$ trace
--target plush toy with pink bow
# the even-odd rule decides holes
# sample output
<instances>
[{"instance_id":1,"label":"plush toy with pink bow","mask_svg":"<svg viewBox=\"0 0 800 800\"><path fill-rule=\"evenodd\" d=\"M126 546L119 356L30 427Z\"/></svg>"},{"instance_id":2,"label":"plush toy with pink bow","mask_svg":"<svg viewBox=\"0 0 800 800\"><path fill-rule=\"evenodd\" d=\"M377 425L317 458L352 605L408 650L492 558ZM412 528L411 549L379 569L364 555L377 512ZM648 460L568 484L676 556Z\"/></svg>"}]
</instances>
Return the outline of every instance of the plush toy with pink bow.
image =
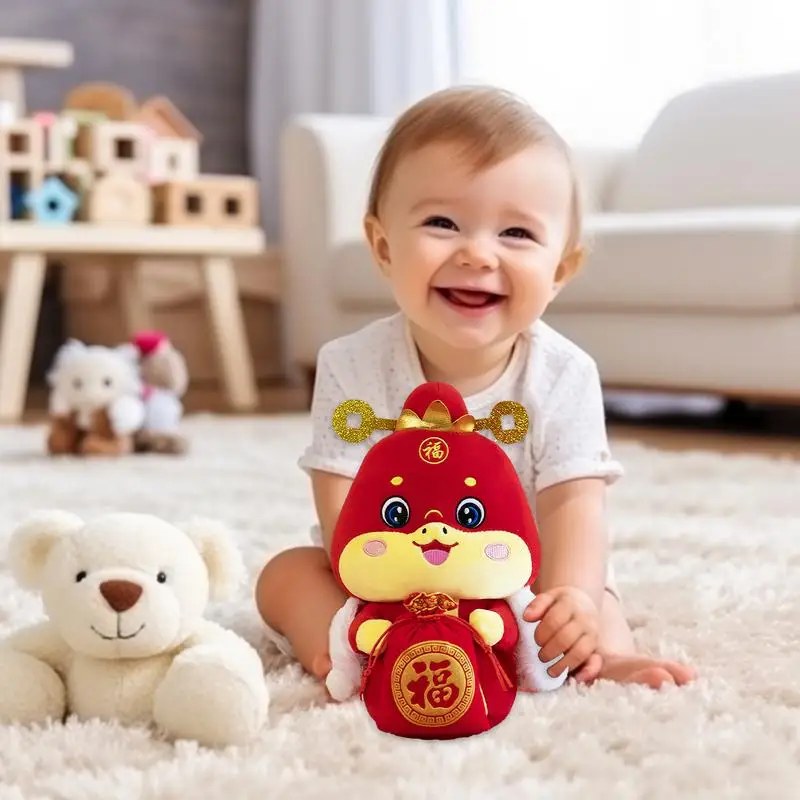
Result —
<instances>
[{"instance_id":1,"label":"plush toy with pink bow","mask_svg":"<svg viewBox=\"0 0 800 800\"><path fill-rule=\"evenodd\" d=\"M188 444L179 431L184 411L181 399L188 388L188 371L185 359L164 333L157 331L143 331L134 336L132 342L138 352L140 373L143 384L143 400L145 408L145 419L135 438L136 450L140 452L152 452L178 454L185 452Z\"/></svg>"}]
</instances>

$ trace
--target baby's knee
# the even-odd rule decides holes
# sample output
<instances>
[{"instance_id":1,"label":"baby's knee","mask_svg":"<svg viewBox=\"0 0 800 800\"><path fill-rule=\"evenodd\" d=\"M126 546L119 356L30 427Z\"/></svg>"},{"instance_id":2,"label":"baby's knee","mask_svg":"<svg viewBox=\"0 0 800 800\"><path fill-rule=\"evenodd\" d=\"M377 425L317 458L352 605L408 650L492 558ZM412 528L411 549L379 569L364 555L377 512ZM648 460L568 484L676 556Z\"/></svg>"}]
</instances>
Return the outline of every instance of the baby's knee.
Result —
<instances>
[{"instance_id":1,"label":"baby's knee","mask_svg":"<svg viewBox=\"0 0 800 800\"><path fill-rule=\"evenodd\" d=\"M276 605L279 609L285 598L308 586L308 581L323 570L330 570L327 554L320 547L297 547L280 552L266 563L257 580L255 589L256 603L263 618L268 621Z\"/></svg>"}]
</instances>

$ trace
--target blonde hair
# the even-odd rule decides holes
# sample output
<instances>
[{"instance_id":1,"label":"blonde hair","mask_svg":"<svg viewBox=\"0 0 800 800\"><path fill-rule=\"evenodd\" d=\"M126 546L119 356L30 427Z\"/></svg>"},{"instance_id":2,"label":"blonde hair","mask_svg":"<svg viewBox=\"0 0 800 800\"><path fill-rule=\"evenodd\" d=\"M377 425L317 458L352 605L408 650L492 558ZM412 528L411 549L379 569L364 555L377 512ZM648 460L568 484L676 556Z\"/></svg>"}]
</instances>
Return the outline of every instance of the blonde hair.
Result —
<instances>
[{"instance_id":1,"label":"blonde hair","mask_svg":"<svg viewBox=\"0 0 800 800\"><path fill-rule=\"evenodd\" d=\"M569 256L580 247L582 235L582 205L577 177L569 147L552 125L522 100L509 92L493 87L466 87L445 89L430 95L408 108L395 122L379 153L373 173L368 202L368 214L378 217L380 205L393 175L403 157L433 143L452 142L462 146L466 157L476 170L488 168L532 145L550 146L563 156L570 170L572 180L571 215L570 231L564 253Z\"/></svg>"}]
</instances>

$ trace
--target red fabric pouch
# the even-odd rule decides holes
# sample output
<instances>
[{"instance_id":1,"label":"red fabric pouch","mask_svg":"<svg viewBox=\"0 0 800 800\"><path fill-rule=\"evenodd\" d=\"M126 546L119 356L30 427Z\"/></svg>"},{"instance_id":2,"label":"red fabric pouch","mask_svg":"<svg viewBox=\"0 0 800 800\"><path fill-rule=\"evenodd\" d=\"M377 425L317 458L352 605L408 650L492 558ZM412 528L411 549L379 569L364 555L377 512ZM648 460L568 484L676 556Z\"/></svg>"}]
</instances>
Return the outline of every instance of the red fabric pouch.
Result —
<instances>
[{"instance_id":1,"label":"red fabric pouch","mask_svg":"<svg viewBox=\"0 0 800 800\"><path fill-rule=\"evenodd\" d=\"M361 695L368 712L380 730L399 736L424 739L443 739L469 736L484 732L498 724L509 714L516 696L517 680L514 649L495 653L469 623L455 612L459 605L446 595L428 595L419 593L405 602L398 612L398 604L369 604L359 616L393 618L392 624L376 643L362 676ZM387 606L394 606L394 613L387 614Z\"/></svg>"}]
</instances>

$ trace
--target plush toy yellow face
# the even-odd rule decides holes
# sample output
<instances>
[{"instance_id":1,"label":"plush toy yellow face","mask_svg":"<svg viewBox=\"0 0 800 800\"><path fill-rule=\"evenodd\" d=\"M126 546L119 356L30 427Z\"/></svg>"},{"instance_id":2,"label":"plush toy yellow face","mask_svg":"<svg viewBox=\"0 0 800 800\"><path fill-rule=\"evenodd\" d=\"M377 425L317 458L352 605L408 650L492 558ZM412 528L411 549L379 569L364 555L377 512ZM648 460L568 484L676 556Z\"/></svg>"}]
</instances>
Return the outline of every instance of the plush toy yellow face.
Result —
<instances>
[{"instance_id":1,"label":"plush toy yellow face","mask_svg":"<svg viewBox=\"0 0 800 800\"><path fill-rule=\"evenodd\" d=\"M479 433L432 434L416 430L396 433L375 445L368 453L351 488L336 529L331 555L341 582L351 594L363 600L377 602L401 601L413 592L444 592L457 599L505 598L529 583L538 566L538 539L533 518L515 471L502 449Z\"/></svg>"}]
</instances>

